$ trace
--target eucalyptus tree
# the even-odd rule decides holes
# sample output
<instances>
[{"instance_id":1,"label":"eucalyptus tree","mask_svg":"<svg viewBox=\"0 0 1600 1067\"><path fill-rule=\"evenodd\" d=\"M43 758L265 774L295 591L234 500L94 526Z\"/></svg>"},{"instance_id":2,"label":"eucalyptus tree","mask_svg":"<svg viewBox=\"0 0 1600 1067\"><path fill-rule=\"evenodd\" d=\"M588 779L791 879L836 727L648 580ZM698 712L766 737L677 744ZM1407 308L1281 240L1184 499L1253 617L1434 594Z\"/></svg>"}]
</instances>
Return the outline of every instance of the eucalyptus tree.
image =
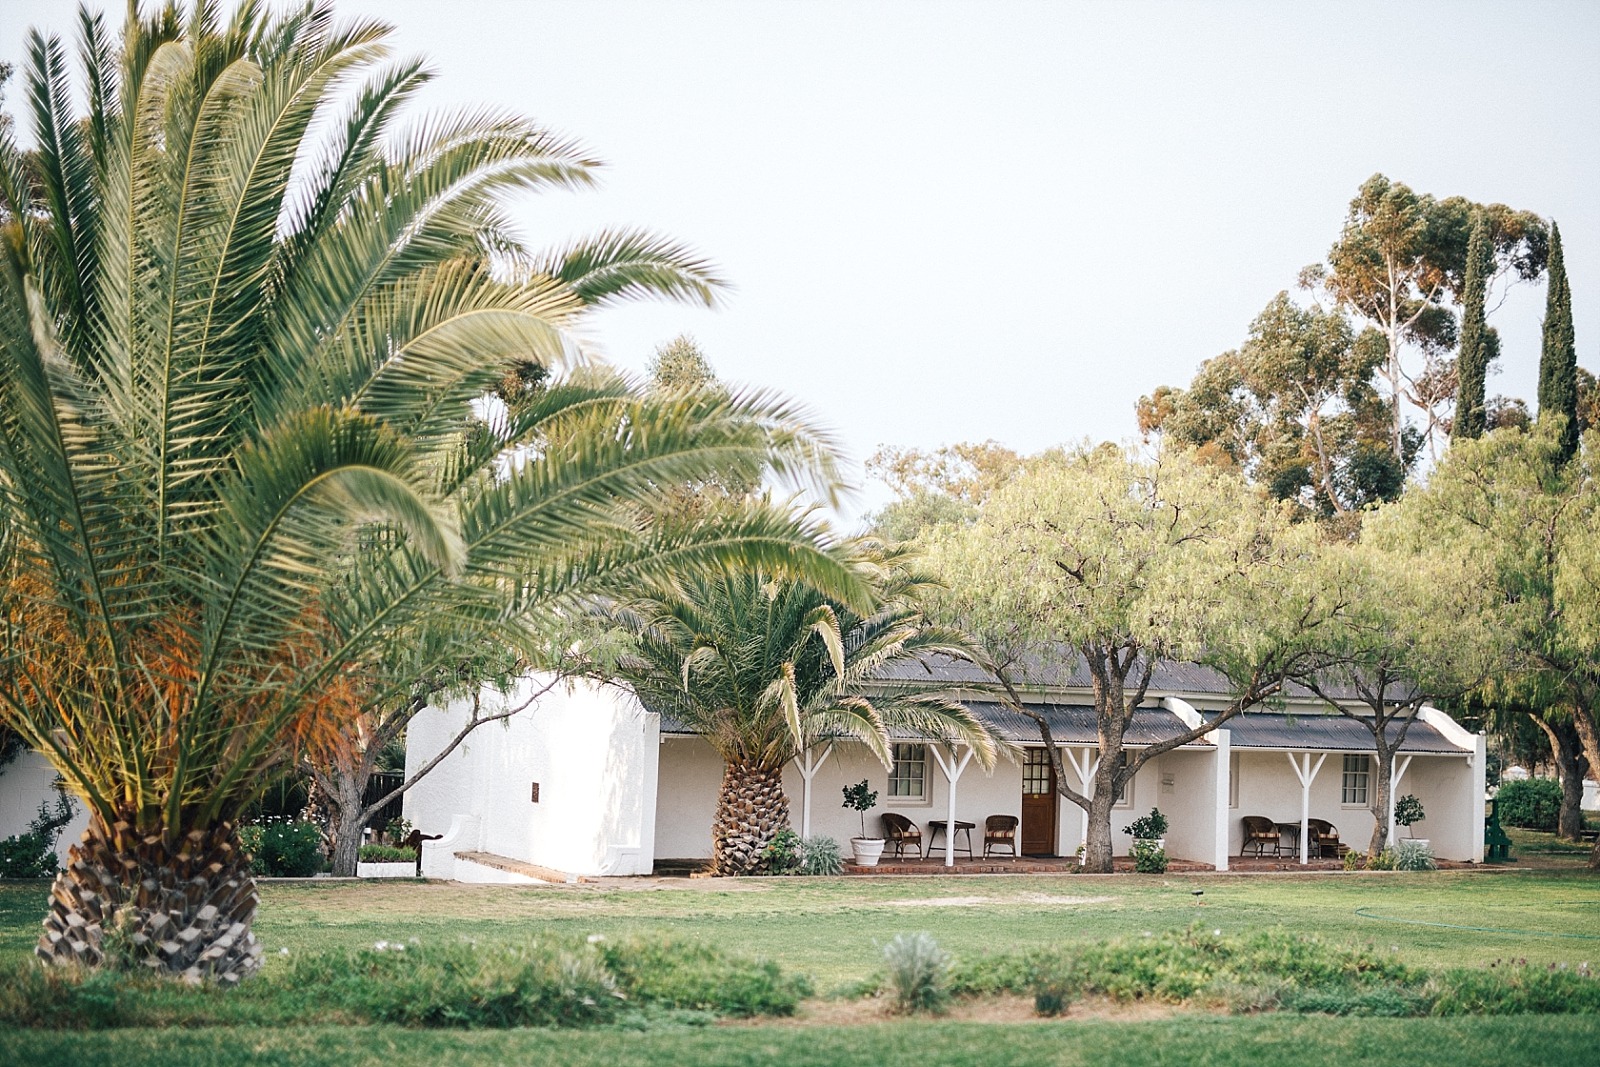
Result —
<instances>
[{"instance_id":1,"label":"eucalyptus tree","mask_svg":"<svg viewBox=\"0 0 1600 1067\"><path fill-rule=\"evenodd\" d=\"M873 569L873 601L850 603L831 596L815 583L789 580L763 567L729 568L720 574L684 577L605 607L603 616L635 639L633 650L622 656L613 676L627 683L650 708L668 714L706 740L725 763L713 826L713 872L725 876L764 870L766 845L790 822L782 768L821 738L860 740L887 768L892 733L971 744L980 765L992 767L998 747L990 732L966 707L943 696L940 682L885 684L874 677L894 663L938 654L968 659L973 651L961 633L930 623L920 605L929 585L903 555L861 540L840 549Z\"/></svg>"},{"instance_id":2,"label":"eucalyptus tree","mask_svg":"<svg viewBox=\"0 0 1600 1067\"><path fill-rule=\"evenodd\" d=\"M1455 345L1458 329L1446 301L1462 294L1473 214L1480 211L1487 221L1497 276L1531 280L1543 273L1549 237L1539 216L1501 204L1477 205L1459 196L1440 200L1376 173L1364 182L1350 203L1341 235L1329 251L1326 264L1313 265L1302 272L1302 284L1325 287L1339 305L1355 312L1381 332L1387 354L1380 374L1387 382L1390 411L1389 446L1394 460L1405 461L1405 400L1426 411L1429 422L1424 436L1430 440L1442 417L1439 407L1454 397L1448 354ZM1420 367L1407 364L1406 349L1419 349L1424 357Z\"/></svg>"},{"instance_id":3,"label":"eucalyptus tree","mask_svg":"<svg viewBox=\"0 0 1600 1067\"><path fill-rule=\"evenodd\" d=\"M388 27L370 20L339 24L323 2L272 14L248 1L227 21L204 0L184 15L171 4L144 18L131 10L117 45L96 15L81 15L84 117L75 116L66 51L57 37L31 34L25 84L36 157L28 174L14 139L0 136L0 200L7 212L0 268L0 719L48 757L91 813L89 828L54 888L40 953L45 959L121 964L232 982L259 966L255 889L233 825L243 810L319 731L337 730L355 692L382 700L415 680L384 676L385 661L426 634L439 663L454 663L488 631L536 626L538 614L605 581L663 580L688 565L744 563L858 590L855 575L817 547L816 531L785 513L753 509L714 525L642 526L637 501L735 460L827 477L816 461L826 450L789 408L759 397L645 396L615 377L566 373L586 309L639 295L712 301L720 284L708 265L673 243L639 232L608 232L542 253L522 244L502 203L510 191L590 187L598 165L575 145L517 116L481 109L400 123L405 104L431 76L417 59L386 62ZM475 419L480 397L528 360L557 372L526 404Z\"/></svg>"},{"instance_id":4,"label":"eucalyptus tree","mask_svg":"<svg viewBox=\"0 0 1600 1067\"><path fill-rule=\"evenodd\" d=\"M1162 387L1137 402L1140 430L1147 440L1158 434L1170 445L1192 449L1210 461L1234 466L1277 498L1297 501L1322 518L1342 517L1399 494L1421 443L1415 433L1407 434L1400 463L1387 452L1391 404L1378 394L1374 379L1384 360L1384 344L1375 330L1355 331L1341 310L1300 306L1282 291L1256 317L1243 344L1204 363L1187 389Z\"/></svg>"},{"instance_id":5,"label":"eucalyptus tree","mask_svg":"<svg viewBox=\"0 0 1600 1067\"><path fill-rule=\"evenodd\" d=\"M940 616L974 636L1007 706L1035 722L1055 768L1059 794L1089 813L1085 869L1109 872L1112 862L1111 807L1122 789L1148 760L1205 735L1240 713L1278 697L1288 674L1317 663L1319 631L1341 604L1313 580L1319 544L1315 526L1291 524L1282 507L1245 483L1237 473L1173 448L1146 462L1106 444L1038 464L990 496L974 524L938 527L927 536L930 567L949 590L941 597ZM1063 651L1081 656L1092 682L1100 761L1088 794L1072 789L1047 719L1024 699L1030 664ZM1234 699L1222 713L1149 747L1127 750L1123 740L1161 660L1195 661L1213 667L1232 683Z\"/></svg>"}]
</instances>

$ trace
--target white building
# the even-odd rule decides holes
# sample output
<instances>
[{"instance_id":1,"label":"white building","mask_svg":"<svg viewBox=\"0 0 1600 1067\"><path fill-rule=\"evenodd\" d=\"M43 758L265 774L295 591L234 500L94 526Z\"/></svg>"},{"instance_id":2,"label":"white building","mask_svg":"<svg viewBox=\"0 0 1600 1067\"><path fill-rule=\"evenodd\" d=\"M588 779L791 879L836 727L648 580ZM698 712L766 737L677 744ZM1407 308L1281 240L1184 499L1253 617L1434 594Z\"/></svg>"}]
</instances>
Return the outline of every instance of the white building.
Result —
<instances>
[{"instance_id":1,"label":"white building","mask_svg":"<svg viewBox=\"0 0 1600 1067\"><path fill-rule=\"evenodd\" d=\"M24 749L13 760L0 769L0 838L18 836L27 831L38 815L41 803L53 808L61 795L53 788L58 774L41 753ZM79 841L89 822L88 812L84 805L74 798L70 802L74 811L74 817L61 831L56 843L58 862L65 864L69 847Z\"/></svg>"},{"instance_id":2,"label":"white building","mask_svg":"<svg viewBox=\"0 0 1600 1067\"><path fill-rule=\"evenodd\" d=\"M425 833L445 835L424 849L424 873L433 877L506 880L505 869L529 864L553 877L648 874L659 861L709 859L722 762L703 739L647 709L625 689L578 683L551 691L532 712L475 732L405 797L405 816ZM1275 710L1249 712L1191 744L1165 753L1142 767L1115 807L1113 831L1156 806L1168 817L1167 854L1225 870L1241 850L1245 815L1298 827L1305 818L1330 821L1346 844L1362 849L1374 828L1368 800L1375 760L1368 729L1296 690ZM882 812L902 813L930 839L929 821L954 819L977 824L973 851L981 851L981 826L988 815L1019 816L1023 854L1071 856L1086 835L1086 815L1056 792L1053 769L1032 721L995 703L978 688L984 677L969 665L944 662L935 668L957 696L1014 746L991 772L978 767L963 748L903 738L894 746L895 764L886 770L858 741L820 742L784 771L793 825L802 835L825 834L844 842L862 831L858 814L839 806L843 787L866 778L880 797L866 827L876 837ZM1411 726L1395 760L1393 796L1415 793L1425 806L1426 820L1411 829L1442 859L1476 862L1483 857L1484 739L1427 707ZM1226 685L1216 674L1190 664L1160 667L1125 739L1133 750L1172 736L1227 707ZM1094 773L1097 745L1090 687L1081 665L1038 672L1027 698L1047 713L1074 789ZM467 719L468 703L422 712L408 729L407 774L434 756ZM1114 851L1124 855L1132 841L1119 831Z\"/></svg>"}]
</instances>

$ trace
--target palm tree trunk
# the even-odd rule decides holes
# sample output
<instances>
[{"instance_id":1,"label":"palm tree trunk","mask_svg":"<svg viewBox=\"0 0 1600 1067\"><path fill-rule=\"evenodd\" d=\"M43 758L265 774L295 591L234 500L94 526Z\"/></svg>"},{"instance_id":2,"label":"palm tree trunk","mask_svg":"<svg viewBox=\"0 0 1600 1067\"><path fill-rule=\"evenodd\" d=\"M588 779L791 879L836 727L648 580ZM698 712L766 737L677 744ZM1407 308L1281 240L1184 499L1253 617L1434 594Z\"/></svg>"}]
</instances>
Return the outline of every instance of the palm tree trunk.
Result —
<instances>
[{"instance_id":1,"label":"palm tree trunk","mask_svg":"<svg viewBox=\"0 0 1600 1067\"><path fill-rule=\"evenodd\" d=\"M779 831L789 826L789 801L783 789L781 768L769 768L754 760L728 761L719 793L714 825L713 875L726 876L762 873L767 867L762 853Z\"/></svg>"},{"instance_id":2,"label":"palm tree trunk","mask_svg":"<svg viewBox=\"0 0 1600 1067\"><path fill-rule=\"evenodd\" d=\"M127 820L108 827L96 814L53 885L50 910L35 954L49 963L129 968L140 967L193 982L207 980L231 984L257 971L263 952L251 928L259 900L248 861L230 822L177 835L141 834Z\"/></svg>"}]
</instances>

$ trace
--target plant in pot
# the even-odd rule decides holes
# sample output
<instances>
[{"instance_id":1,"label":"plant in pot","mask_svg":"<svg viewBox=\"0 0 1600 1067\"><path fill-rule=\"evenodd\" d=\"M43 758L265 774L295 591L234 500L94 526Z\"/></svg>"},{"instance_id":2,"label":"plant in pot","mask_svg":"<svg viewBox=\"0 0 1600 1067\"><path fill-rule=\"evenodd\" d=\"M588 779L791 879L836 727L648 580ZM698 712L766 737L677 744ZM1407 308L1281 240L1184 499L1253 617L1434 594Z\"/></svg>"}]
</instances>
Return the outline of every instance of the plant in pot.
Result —
<instances>
[{"instance_id":1,"label":"plant in pot","mask_svg":"<svg viewBox=\"0 0 1600 1067\"><path fill-rule=\"evenodd\" d=\"M857 784L843 788L843 807L855 810L861 815L862 835L851 839L855 860L858 866L876 866L886 844L882 838L868 836L865 824L865 814L875 806L878 793L869 789L868 781L864 779Z\"/></svg>"},{"instance_id":2,"label":"plant in pot","mask_svg":"<svg viewBox=\"0 0 1600 1067\"><path fill-rule=\"evenodd\" d=\"M1123 832L1131 835L1134 839L1132 854L1135 864L1135 870L1140 873L1165 873L1168 863L1164 847L1164 836L1168 828L1168 819L1156 808L1152 808L1151 812L1134 820Z\"/></svg>"},{"instance_id":3,"label":"plant in pot","mask_svg":"<svg viewBox=\"0 0 1600 1067\"><path fill-rule=\"evenodd\" d=\"M1408 838L1413 836L1411 828L1414 824L1425 819L1425 815L1422 803L1415 795L1407 794L1395 801L1394 816L1395 823L1406 828ZM1425 845L1429 843L1425 839L1417 839Z\"/></svg>"}]
</instances>

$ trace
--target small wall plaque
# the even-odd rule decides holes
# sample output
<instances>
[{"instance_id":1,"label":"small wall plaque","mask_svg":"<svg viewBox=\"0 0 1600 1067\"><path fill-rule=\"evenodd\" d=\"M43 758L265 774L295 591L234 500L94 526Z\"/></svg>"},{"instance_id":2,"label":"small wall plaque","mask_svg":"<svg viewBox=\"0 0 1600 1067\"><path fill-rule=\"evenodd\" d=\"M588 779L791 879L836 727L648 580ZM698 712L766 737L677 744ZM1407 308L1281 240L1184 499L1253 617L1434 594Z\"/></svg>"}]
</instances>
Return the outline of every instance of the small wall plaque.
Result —
<instances>
[{"instance_id":1,"label":"small wall plaque","mask_svg":"<svg viewBox=\"0 0 1600 1067\"><path fill-rule=\"evenodd\" d=\"M540 801L540 784L534 781L531 785L531 803L537 803Z\"/></svg>"}]
</instances>

